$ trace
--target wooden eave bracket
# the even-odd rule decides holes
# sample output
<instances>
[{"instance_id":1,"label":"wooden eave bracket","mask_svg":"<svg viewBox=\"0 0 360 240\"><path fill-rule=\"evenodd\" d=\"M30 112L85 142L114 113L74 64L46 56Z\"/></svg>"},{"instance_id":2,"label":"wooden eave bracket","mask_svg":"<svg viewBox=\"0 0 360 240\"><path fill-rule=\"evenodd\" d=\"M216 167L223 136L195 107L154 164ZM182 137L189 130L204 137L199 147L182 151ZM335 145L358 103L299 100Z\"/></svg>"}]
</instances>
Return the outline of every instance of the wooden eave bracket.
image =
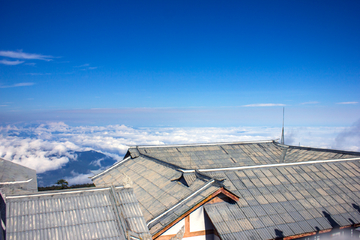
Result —
<instances>
[{"instance_id":1,"label":"wooden eave bracket","mask_svg":"<svg viewBox=\"0 0 360 240\"><path fill-rule=\"evenodd\" d=\"M221 193L222 193L234 201L238 201L239 199L239 197L229 191L224 188L219 188L221 189L217 190L221 192L217 194L217 195Z\"/></svg>"}]
</instances>

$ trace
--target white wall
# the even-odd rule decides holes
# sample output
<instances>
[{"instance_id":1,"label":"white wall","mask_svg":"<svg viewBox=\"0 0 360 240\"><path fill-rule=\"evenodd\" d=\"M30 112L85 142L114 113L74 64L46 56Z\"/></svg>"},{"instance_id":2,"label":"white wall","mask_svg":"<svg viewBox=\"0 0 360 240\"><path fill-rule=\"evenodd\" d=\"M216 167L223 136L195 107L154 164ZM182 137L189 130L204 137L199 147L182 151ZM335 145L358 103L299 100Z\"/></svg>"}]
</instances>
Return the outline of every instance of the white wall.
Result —
<instances>
[{"instance_id":1,"label":"white wall","mask_svg":"<svg viewBox=\"0 0 360 240\"><path fill-rule=\"evenodd\" d=\"M210 221L206 215L205 215L203 206L200 207L190 214L190 232L200 231L204 230L213 229L212 223Z\"/></svg>"},{"instance_id":2,"label":"white wall","mask_svg":"<svg viewBox=\"0 0 360 240\"><path fill-rule=\"evenodd\" d=\"M184 218L162 234L161 236L169 235L173 235L178 233L182 227L183 226L185 225L185 218Z\"/></svg>"},{"instance_id":3,"label":"white wall","mask_svg":"<svg viewBox=\"0 0 360 240\"><path fill-rule=\"evenodd\" d=\"M190 224L190 229L185 229L185 235L183 239L186 240L220 240L216 235L212 234L205 235L199 236L195 236L191 237L187 236L187 235L201 231L210 230L214 229L212 224L210 220L205 213L204 210L203 206L201 206L190 214L188 219L185 218L180 221L162 234L161 236L172 235L174 235L179 232L180 229L184 226L185 226L186 220L187 222L189 218Z\"/></svg>"}]
</instances>

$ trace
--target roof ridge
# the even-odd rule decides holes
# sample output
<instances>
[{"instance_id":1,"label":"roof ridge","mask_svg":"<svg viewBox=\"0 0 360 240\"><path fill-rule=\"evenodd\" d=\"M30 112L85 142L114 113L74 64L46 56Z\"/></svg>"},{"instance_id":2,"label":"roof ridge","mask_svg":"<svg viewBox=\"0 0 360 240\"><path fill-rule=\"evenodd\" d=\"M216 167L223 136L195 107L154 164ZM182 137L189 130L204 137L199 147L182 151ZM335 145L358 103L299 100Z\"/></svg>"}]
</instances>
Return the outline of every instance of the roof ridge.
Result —
<instances>
[{"instance_id":1,"label":"roof ridge","mask_svg":"<svg viewBox=\"0 0 360 240\"><path fill-rule=\"evenodd\" d=\"M360 155L360 152L344 150L332 149L323 148L315 147L300 146L290 145L284 145L275 141L274 140L274 144L280 147L284 147L292 149L298 149L309 150L320 151L331 152L343 154L356 155Z\"/></svg>"},{"instance_id":2,"label":"roof ridge","mask_svg":"<svg viewBox=\"0 0 360 240\"><path fill-rule=\"evenodd\" d=\"M84 188L70 189L66 189L50 191L46 191L33 193L29 194L17 195L8 196L5 198L10 199L15 199L24 198L35 197L46 196L57 195L70 194L88 192L97 191L101 191L110 190L110 187L90 187L88 188ZM121 188L119 187L121 186L117 186L117 189Z\"/></svg>"},{"instance_id":3,"label":"roof ridge","mask_svg":"<svg viewBox=\"0 0 360 240\"><path fill-rule=\"evenodd\" d=\"M222 142L206 143L202 143L184 144L176 144L152 145L135 145L131 146L130 144L129 148L140 148L138 147L145 148L151 148L158 147L162 148L169 147L177 147L196 146L207 146L222 145L241 144L248 144L252 143L254 144L258 143L275 142L275 140L273 139L271 140L265 140L249 141L231 142Z\"/></svg>"},{"instance_id":4,"label":"roof ridge","mask_svg":"<svg viewBox=\"0 0 360 240\"><path fill-rule=\"evenodd\" d=\"M353 161L360 160L360 156L356 158L352 158L336 159L319 160L311 161L293 162L283 163L271 164L255 165L248 166L234 167L222 168L204 169L197 169L197 171L201 172L205 172L224 171L230 171L246 169L261 168L276 167L287 166L298 165L311 164L324 163L328 163L346 161Z\"/></svg>"},{"instance_id":5,"label":"roof ridge","mask_svg":"<svg viewBox=\"0 0 360 240\"><path fill-rule=\"evenodd\" d=\"M108 168L101 172L89 178L92 180L93 180L98 177L104 174L118 166L130 159L132 158L129 156L127 157L122 160L117 162Z\"/></svg>"},{"instance_id":6,"label":"roof ridge","mask_svg":"<svg viewBox=\"0 0 360 240\"><path fill-rule=\"evenodd\" d=\"M177 171L181 172L184 170L189 170L174 164L166 162L157 158L153 157L143 153L139 150L137 146L133 149L136 149L139 154L139 156L134 157L128 152L130 152L128 148L128 151L124 159L120 161L115 163L115 164L103 171L91 177L91 180L93 180L104 174L113 169L117 167L128 160L136 158L140 156L144 157L149 160L153 161L166 167L168 167Z\"/></svg>"},{"instance_id":7,"label":"roof ridge","mask_svg":"<svg viewBox=\"0 0 360 240\"><path fill-rule=\"evenodd\" d=\"M188 196L183 199L164 212L159 215L155 217L147 223L147 225L150 229L151 224L157 220L164 216L170 212L175 209L182 204L190 199L194 196L201 192L202 191L206 188L212 185L215 181L215 179L213 179L211 180L195 191Z\"/></svg>"},{"instance_id":8,"label":"roof ridge","mask_svg":"<svg viewBox=\"0 0 360 240\"><path fill-rule=\"evenodd\" d=\"M157 158L153 157L143 153L137 148L138 151L140 155L147 158L148 159L165 166L173 169L177 171L186 170L188 169L186 169L174 164L166 162Z\"/></svg>"}]
</instances>

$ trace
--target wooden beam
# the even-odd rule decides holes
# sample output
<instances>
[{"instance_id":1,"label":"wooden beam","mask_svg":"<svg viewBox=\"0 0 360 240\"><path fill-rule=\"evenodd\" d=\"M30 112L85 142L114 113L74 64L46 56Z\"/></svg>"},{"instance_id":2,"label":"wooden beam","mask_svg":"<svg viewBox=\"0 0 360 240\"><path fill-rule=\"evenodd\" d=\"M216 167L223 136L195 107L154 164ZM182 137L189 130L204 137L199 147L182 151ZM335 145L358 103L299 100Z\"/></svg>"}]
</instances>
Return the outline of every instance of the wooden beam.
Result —
<instances>
[{"instance_id":1,"label":"wooden beam","mask_svg":"<svg viewBox=\"0 0 360 240\"><path fill-rule=\"evenodd\" d=\"M239 197L227 190L223 188L219 189L221 190L221 194L222 193L231 199L235 201L238 201L239 199Z\"/></svg>"},{"instance_id":2,"label":"wooden beam","mask_svg":"<svg viewBox=\"0 0 360 240\"><path fill-rule=\"evenodd\" d=\"M185 233L183 237L184 238L199 236L203 236L212 234L216 235L216 231L213 229L209 229L211 230L194 231L196 232ZM159 236L156 240L169 240L173 237L177 235L176 234L172 234L172 235Z\"/></svg>"},{"instance_id":3,"label":"wooden beam","mask_svg":"<svg viewBox=\"0 0 360 240\"><path fill-rule=\"evenodd\" d=\"M190 232L190 215L189 215L185 217L185 230L184 235L187 235L185 234Z\"/></svg>"},{"instance_id":4,"label":"wooden beam","mask_svg":"<svg viewBox=\"0 0 360 240\"><path fill-rule=\"evenodd\" d=\"M209 201L213 198L222 193L230 198L235 201L239 201L239 197L238 197L222 187L207 197L203 200L187 211L175 220L168 225L166 226L158 232L153 235L153 239L157 239L160 235L169 229L185 217L189 215L192 212Z\"/></svg>"}]
</instances>

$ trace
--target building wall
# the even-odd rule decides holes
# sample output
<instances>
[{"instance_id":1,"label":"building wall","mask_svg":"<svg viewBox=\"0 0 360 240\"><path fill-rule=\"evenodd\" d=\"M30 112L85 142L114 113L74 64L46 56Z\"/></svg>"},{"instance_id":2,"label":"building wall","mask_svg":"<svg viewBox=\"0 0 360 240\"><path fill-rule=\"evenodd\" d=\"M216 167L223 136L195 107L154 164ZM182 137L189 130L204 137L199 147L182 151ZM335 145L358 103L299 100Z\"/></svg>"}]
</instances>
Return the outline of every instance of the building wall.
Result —
<instances>
[{"instance_id":1,"label":"building wall","mask_svg":"<svg viewBox=\"0 0 360 240\"><path fill-rule=\"evenodd\" d=\"M181 220L176 224L166 231L156 239L159 240L169 240L174 237L180 231L184 231L183 238L181 239L188 240L220 240L210 220L205 213L202 206L197 209Z\"/></svg>"},{"instance_id":2,"label":"building wall","mask_svg":"<svg viewBox=\"0 0 360 240\"><path fill-rule=\"evenodd\" d=\"M348 240L359 239L360 237L360 228L356 227L348 227L350 228L338 229L333 229L329 231L326 231L322 233L317 233L313 235L299 238L295 238L298 240L330 240L328 239L337 240Z\"/></svg>"},{"instance_id":3,"label":"building wall","mask_svg":"<svg viewBox=\"0 0 360 240\"><path fill-rule=\"evenodd\" d=\"M6 238L6 207L5 198L0 189L0 240L5 240Z\"/></svg>"}]
</instances>

